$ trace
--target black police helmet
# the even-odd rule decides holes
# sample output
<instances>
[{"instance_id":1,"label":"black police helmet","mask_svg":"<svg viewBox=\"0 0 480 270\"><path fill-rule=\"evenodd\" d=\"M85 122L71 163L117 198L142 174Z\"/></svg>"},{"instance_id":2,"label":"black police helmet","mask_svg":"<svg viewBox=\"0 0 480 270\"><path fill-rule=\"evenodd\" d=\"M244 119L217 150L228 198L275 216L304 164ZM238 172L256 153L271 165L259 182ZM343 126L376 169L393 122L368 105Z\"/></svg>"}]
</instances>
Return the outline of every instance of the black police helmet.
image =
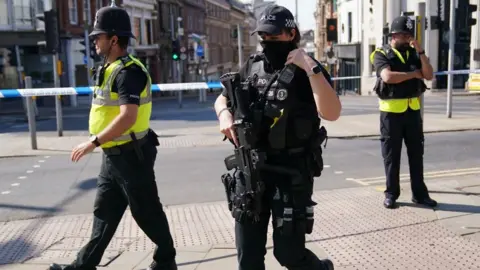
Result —
<instances>
[{"instance_id":1,"label":"black police helmet","mask_svg":"<svg viewBox=\"0 0 480 270\"><path fill-rule=\"evenodd\" d=\"M96 14L93 30L90 34L90 36L94 36L105 33L106 34L115 35L120 37L123 36L134 38L136 37L133 35L129 16L127 12L122 8L114 6L110 6L108 7L104 7L98 10Z\"/></svg>"},{"instance_id":2,"label":"black police helmet","mask_svg":"<svg viewBox=\"0 0 480 270\"><path fill-rule=\"evenodd\" d=\"M415 22L407 16L400 16L396 18L395 18L392 23L389 35L399 33L408 34L414 36Z\"/></svg>"}]
</instances>

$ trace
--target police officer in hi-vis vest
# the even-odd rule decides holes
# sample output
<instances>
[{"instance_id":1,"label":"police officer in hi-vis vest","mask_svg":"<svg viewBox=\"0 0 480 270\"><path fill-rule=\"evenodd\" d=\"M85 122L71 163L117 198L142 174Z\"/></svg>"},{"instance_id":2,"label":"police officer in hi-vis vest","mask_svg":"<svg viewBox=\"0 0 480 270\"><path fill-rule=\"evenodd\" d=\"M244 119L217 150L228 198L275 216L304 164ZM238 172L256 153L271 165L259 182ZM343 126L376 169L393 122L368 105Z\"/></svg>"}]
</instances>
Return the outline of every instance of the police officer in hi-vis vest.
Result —
<instances>
[{"instance_id":1,"label":"police officer in hi-vis vest","mask_svg":"<svg viewBox=\"0 0 480 270\"><path fill-rule=\"evenodd\" d=\"M431 80L433 76L432 67L423 49L414 38L415 22L406 16L399 16L392 22L390 31L391 43L373 52L370 57L372 62L376 69L377 81L374 89L379 98L380 116L381 148L384 161L386 176L386 185L384 205L387 208L395 208L397 200L400 194L399 178L402 143L403 139L407 148L413 202L433 207L438 203L431 199L427 188L424 182L423 169L424 140L421 111L420 97L426 88L423 79Z\"/></svg>"},{"instance_id":2,"label":"police officer in hi-vis vest","mask_svg":"<svg viewBox=\"0 0 480 270\"><path fill-rule=\"evenodd\" d=\"M112 238L128 205L134 218L142 230L157 246L153 254L153 261L149 269L154 270L177 270L175 259L176 252L167 219L158 196L154 172L154 165L157 153L158 137L149 127L152 106L151 87L151 79L147 70L141 62L126 51L130 38L134 38L131 30L130 17L124 9L114 6L98 9L93 31L89 36L95 40L96 52L104 57L104 63L96 73L93 99L89 122L89 129L92 138L74 148L71 155L72 162L76 162L99 146L103 150L102 163L97 182L98 189L94 205L93 231L89 242L80 250L75 261L69 265L51 264L49 270L72 269L91 270L96 268Z\"/></svg>"}]
</instances>

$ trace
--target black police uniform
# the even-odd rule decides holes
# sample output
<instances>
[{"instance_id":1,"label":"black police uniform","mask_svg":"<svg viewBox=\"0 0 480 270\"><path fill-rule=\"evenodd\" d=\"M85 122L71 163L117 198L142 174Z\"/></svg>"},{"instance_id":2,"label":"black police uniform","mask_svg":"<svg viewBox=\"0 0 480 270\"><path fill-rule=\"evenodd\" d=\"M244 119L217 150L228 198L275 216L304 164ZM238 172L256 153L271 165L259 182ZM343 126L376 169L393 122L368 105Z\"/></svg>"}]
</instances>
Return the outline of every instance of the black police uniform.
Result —
<instances>
[{"instance_id":1,"label":"black police uniform","mask_svg":"<svg viewBox=\"0 0 480 270\"><path fill-rule=\"evenodd\" d=\"M90 240L79 252L76 259L72 264L63 266L55 264L50 265L50 270L71 270L76 269L89 270L96 269L119 224L128 205L138 225L157 246L153 255L154 261L149 268L153 270L173 270L177 269L175 258L176 253L170 232L167 218L159 199L155 180L154 165L156 158L158 141L156 136L152 130L148 135L141 139L108 149L108 153L103 153L101 167L97 182L97 192L94 207L93 229ZM119 105L130 104L140 105L139 98L147 83L148 77L138 65L130 65L120 71L116 77L112 86L112 92L118 93ZM108 23L115 17L118 36L131 35L128 14L122 9L114 7L101 8L97 14L97 23L91 35L96 35L102 33L111 33ZM100 86L103 79L103 72L99 69L97 81ZM107 17L107 27L103 23Z\"/></svg>"},{"instance_id":2,"label":"black police uniform","mask_svg":"<svg viewBox=\"0 0 480 270\"><path fill-rule=\"evenodd\" d=\"M276 121L265 121L259 129L266 131L260 139L262 152L266 153L266 163L270 166L288 169L289 173L278 171L261 171L261 180L265 187L263 194L260 199L262 206L256 222L241 213L243 205L233 203L232 215L236 218L235 226L236 244L238 254L239 270L265 270L264 257L266 253L267 231L271 214L273 227L274 255L278 262L289 269L307 270L334 269L330 260L321 260L305 246L306 234L310 234L313 226L313 208L315 204L312 200L314 176L319 176L323 167L320 143L315 144L315 140L322 136L319 130L320 122L309 80L304 70L296 68L293 81L289 86L276 81L267 93L265 85L280 68L274 68L263 53L251 56L239 71L241 81L258 74L254 89L268 98L269 108L283 108L283 115ZM257 31L277 34L280 27L294 28L294 18L287 9L271 4L262 14ZM240 178L233 176L236 195L245 190L245 185ZM331 80L329 74L322 68L323 73L327 80ZM225 89L222 94L229 100L228 93ZM280 67L284 64L286 59L281 59ZM293 220L289 220L291 213L293 212ZM232 193L226 195L232 198Z\"/></svg>"},{"instance_id":3,"label":"black police uniform","mask_svg":"<svg viewBox=\"0 0 480 270\"><path fill-rule=\"evenodd\" d=\"M238 252L239 270L265 270L264 261L269 221L271 215L274 228L273 238L274 244L274 255L280 264L290 269L306 270L327 269L326 263L319 260L305 245L307 231L298 228L289 234L282 233L281 223L286 223L283 219L285 210L290 204L284 200L286 196L295 196L298 201L295 211L309 208L313 211L314 203L311 199L313 192L314 170L318 173L323 169L323 163L320 156L313 157L313 151L318 151L320 146L316 149L311 149L311 145L320 124L311 88L305 71L296 70L294 85L288 88L288 96L284 101L280 94L276 96L277 102L287 101L289 108L270 130L269 139L264 138L268 164L275 166L288 168L297 171L300 177L299 179L287 174L271 172L262 172L261 176L266 188L262 200L262 211L258 222L252 222L248 219L244 222L235 222L236 245ZM258 85L268 80L274 72L269 66L260 65L265 69L248 71L253 68L252 62L256 60L262 63L266 62L262 56L252 56L241 71L241 78L246 79L248 74L257 73L259 77L257 85L260 88L265 85ZM270 149L271 140L284 141L284 146L280 149ZM327 72L323 70L327 80L331 80ZM297 193L292 195L294 185ZM221 93L228 98L226 91ZM316 163L314 159L318 160L321 164ZM276 89L271 89L272 94Z\"/></svg>"},{"instance_id":4,"label":"black police uniform","mask_svg":"<svg viewBox=\"0 0 480 270\"><path fill-rule=\"evenodd\" d=\"M410 47L400 51L389 45L384 45L382 49L378 49L372 54L377 76L375 91L380 99L380 120L381 146L386 175L385 207L393 208L400 194L400 168L402 141L405 140L408 155L413 201L434 206L435 202L429 198L428 190L424 182L423 169L424 139L420 107L412 109L411 104L419 102L419 98L426 88L422 79L412 79L395 84L388 84L383 82L380 75L383 69L388 67L395 72L411 72L423 68L416 50ZM392 24L390 34L397 33L405 33L413 36L414 23L406 16L402 16L395 19ZM408 99L407 109L403 112L393 112L388 109L382 109L382 104L391 104L386 107L394 106L392 101Z\"/></svg>"}]
</instances>

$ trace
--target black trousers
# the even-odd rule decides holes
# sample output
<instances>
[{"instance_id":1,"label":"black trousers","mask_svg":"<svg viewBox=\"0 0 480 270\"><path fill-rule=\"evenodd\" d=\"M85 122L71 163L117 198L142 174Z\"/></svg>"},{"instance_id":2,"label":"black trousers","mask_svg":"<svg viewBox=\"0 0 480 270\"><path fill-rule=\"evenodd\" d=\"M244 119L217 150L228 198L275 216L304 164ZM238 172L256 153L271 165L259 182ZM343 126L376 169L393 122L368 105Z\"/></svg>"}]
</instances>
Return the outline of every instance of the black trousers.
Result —
<instances>
[{"instance_id":1,"label":"black trousers","mask_svg":"<svg viewBox=\"0 0 480 270\"><path fill-rule=\"evenodd\" d=\"M292 178L284 174L272 173L263 173L262 178L266 184L266 190L262 199L263 209L258 222L254 223L248 221L244 223L235 222L236 245L238 254L239 270L265 270L264 258L266 254L266 249L267 235L270 217L272 215L272 224L274 229L273 236L273 241L274 245L273 252L275 257L280 264L290 270L319 270L324 269L320 260L314 253L305 247L306 238L305 231L299 230L295 230L292 234L288 235L283 234L277 227L277 217L282 217L283 213L283 206L282 196L277 193L277 188L284 190L291 188ZM289 162L280 160L278 165L296 169L302 173L303 186L301 194L296 194L305 201L299 203L310 203L313 190L313 177L309 172L308 161L304 158L297 158L293 157ZM270 156L268 160L273 160Z\"/></svg>"},{"instance_id":2,"label":"black trousers","mask_svg":"<svg viewBox=\"0 0 480 270\"><path fill-rule=\"evenodd\" d=\"M385 197L397 200L400 195L400 168L402 144L404 139L407 149L412 194L415 199L421 200L429 197L427 188L424 181L423 157L424 153L424 142L423 125L420 110L413 110L409 108L405 113L399 113L381 112L380 117L381 146L385 169L386 177L386 184Z\"/></svg>"},{"instance_id":3,"label":"black trousers","mask_svg":"<svg viewBox=\"0 0 480 270\"><path fill-rule=\"evenodd\" d=\"M97 192L94 207L94 215L93 228L90 241L81 249L74 264L76 269L88 270L93 269L99 264L106 248L111 240L126 209L127 205L129 206L133 217L139 226L145 233L157 246L152 257L159 265L161 269L171 269L167 267L174 262L176 254L167 219L158 196L154 170L154 165L157 153L156 146L147 140L140 148L142 152L138 154L134 149L121 150L128 147L119 147L119 153L112 155L103 154L101 168L97 184ZM143 160L139 158L139 154L143 154Z\"/></svg>"}]
</instances>

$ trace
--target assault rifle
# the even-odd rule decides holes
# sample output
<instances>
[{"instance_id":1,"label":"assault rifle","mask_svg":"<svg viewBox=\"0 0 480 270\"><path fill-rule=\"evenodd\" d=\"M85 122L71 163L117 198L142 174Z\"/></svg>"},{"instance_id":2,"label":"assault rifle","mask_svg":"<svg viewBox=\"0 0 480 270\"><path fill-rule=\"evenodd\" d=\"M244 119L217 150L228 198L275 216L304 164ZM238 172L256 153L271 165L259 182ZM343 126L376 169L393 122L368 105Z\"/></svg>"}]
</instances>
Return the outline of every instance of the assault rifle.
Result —
<instances>
[{"instance_id":1,"label":"assault rifle","mask_svg":"<svg viewBox=\"0 0 480 270\"><path fill-rule=\"evenodd\" d=\"M222 181L225 186L229 207L234 217L237 221L243 220L245 214L249 217L257 221L261 208L261 195L263 194L265 187L260 175L260 171L265 162L266 154L260 150L258 145L261 135L262 122L264 115L264 94L259 92L255 87L256 82L259 77L255 74L242 83L239 73L233 72L222 75L220 79L227 91L230 104L230 108L233 113L233 122L238 144L235 148L234 154L225 159L225 163L227 170L238 169L240 173L235 173L234 177L239 179L233 179L226 177L222 177ZM232 180L241 181L245 186L245 190L238 190L239 186L235 184ZM279 75L274 75L267 84L266 89L267 91Z\"/></svg>"}]
</instances>

